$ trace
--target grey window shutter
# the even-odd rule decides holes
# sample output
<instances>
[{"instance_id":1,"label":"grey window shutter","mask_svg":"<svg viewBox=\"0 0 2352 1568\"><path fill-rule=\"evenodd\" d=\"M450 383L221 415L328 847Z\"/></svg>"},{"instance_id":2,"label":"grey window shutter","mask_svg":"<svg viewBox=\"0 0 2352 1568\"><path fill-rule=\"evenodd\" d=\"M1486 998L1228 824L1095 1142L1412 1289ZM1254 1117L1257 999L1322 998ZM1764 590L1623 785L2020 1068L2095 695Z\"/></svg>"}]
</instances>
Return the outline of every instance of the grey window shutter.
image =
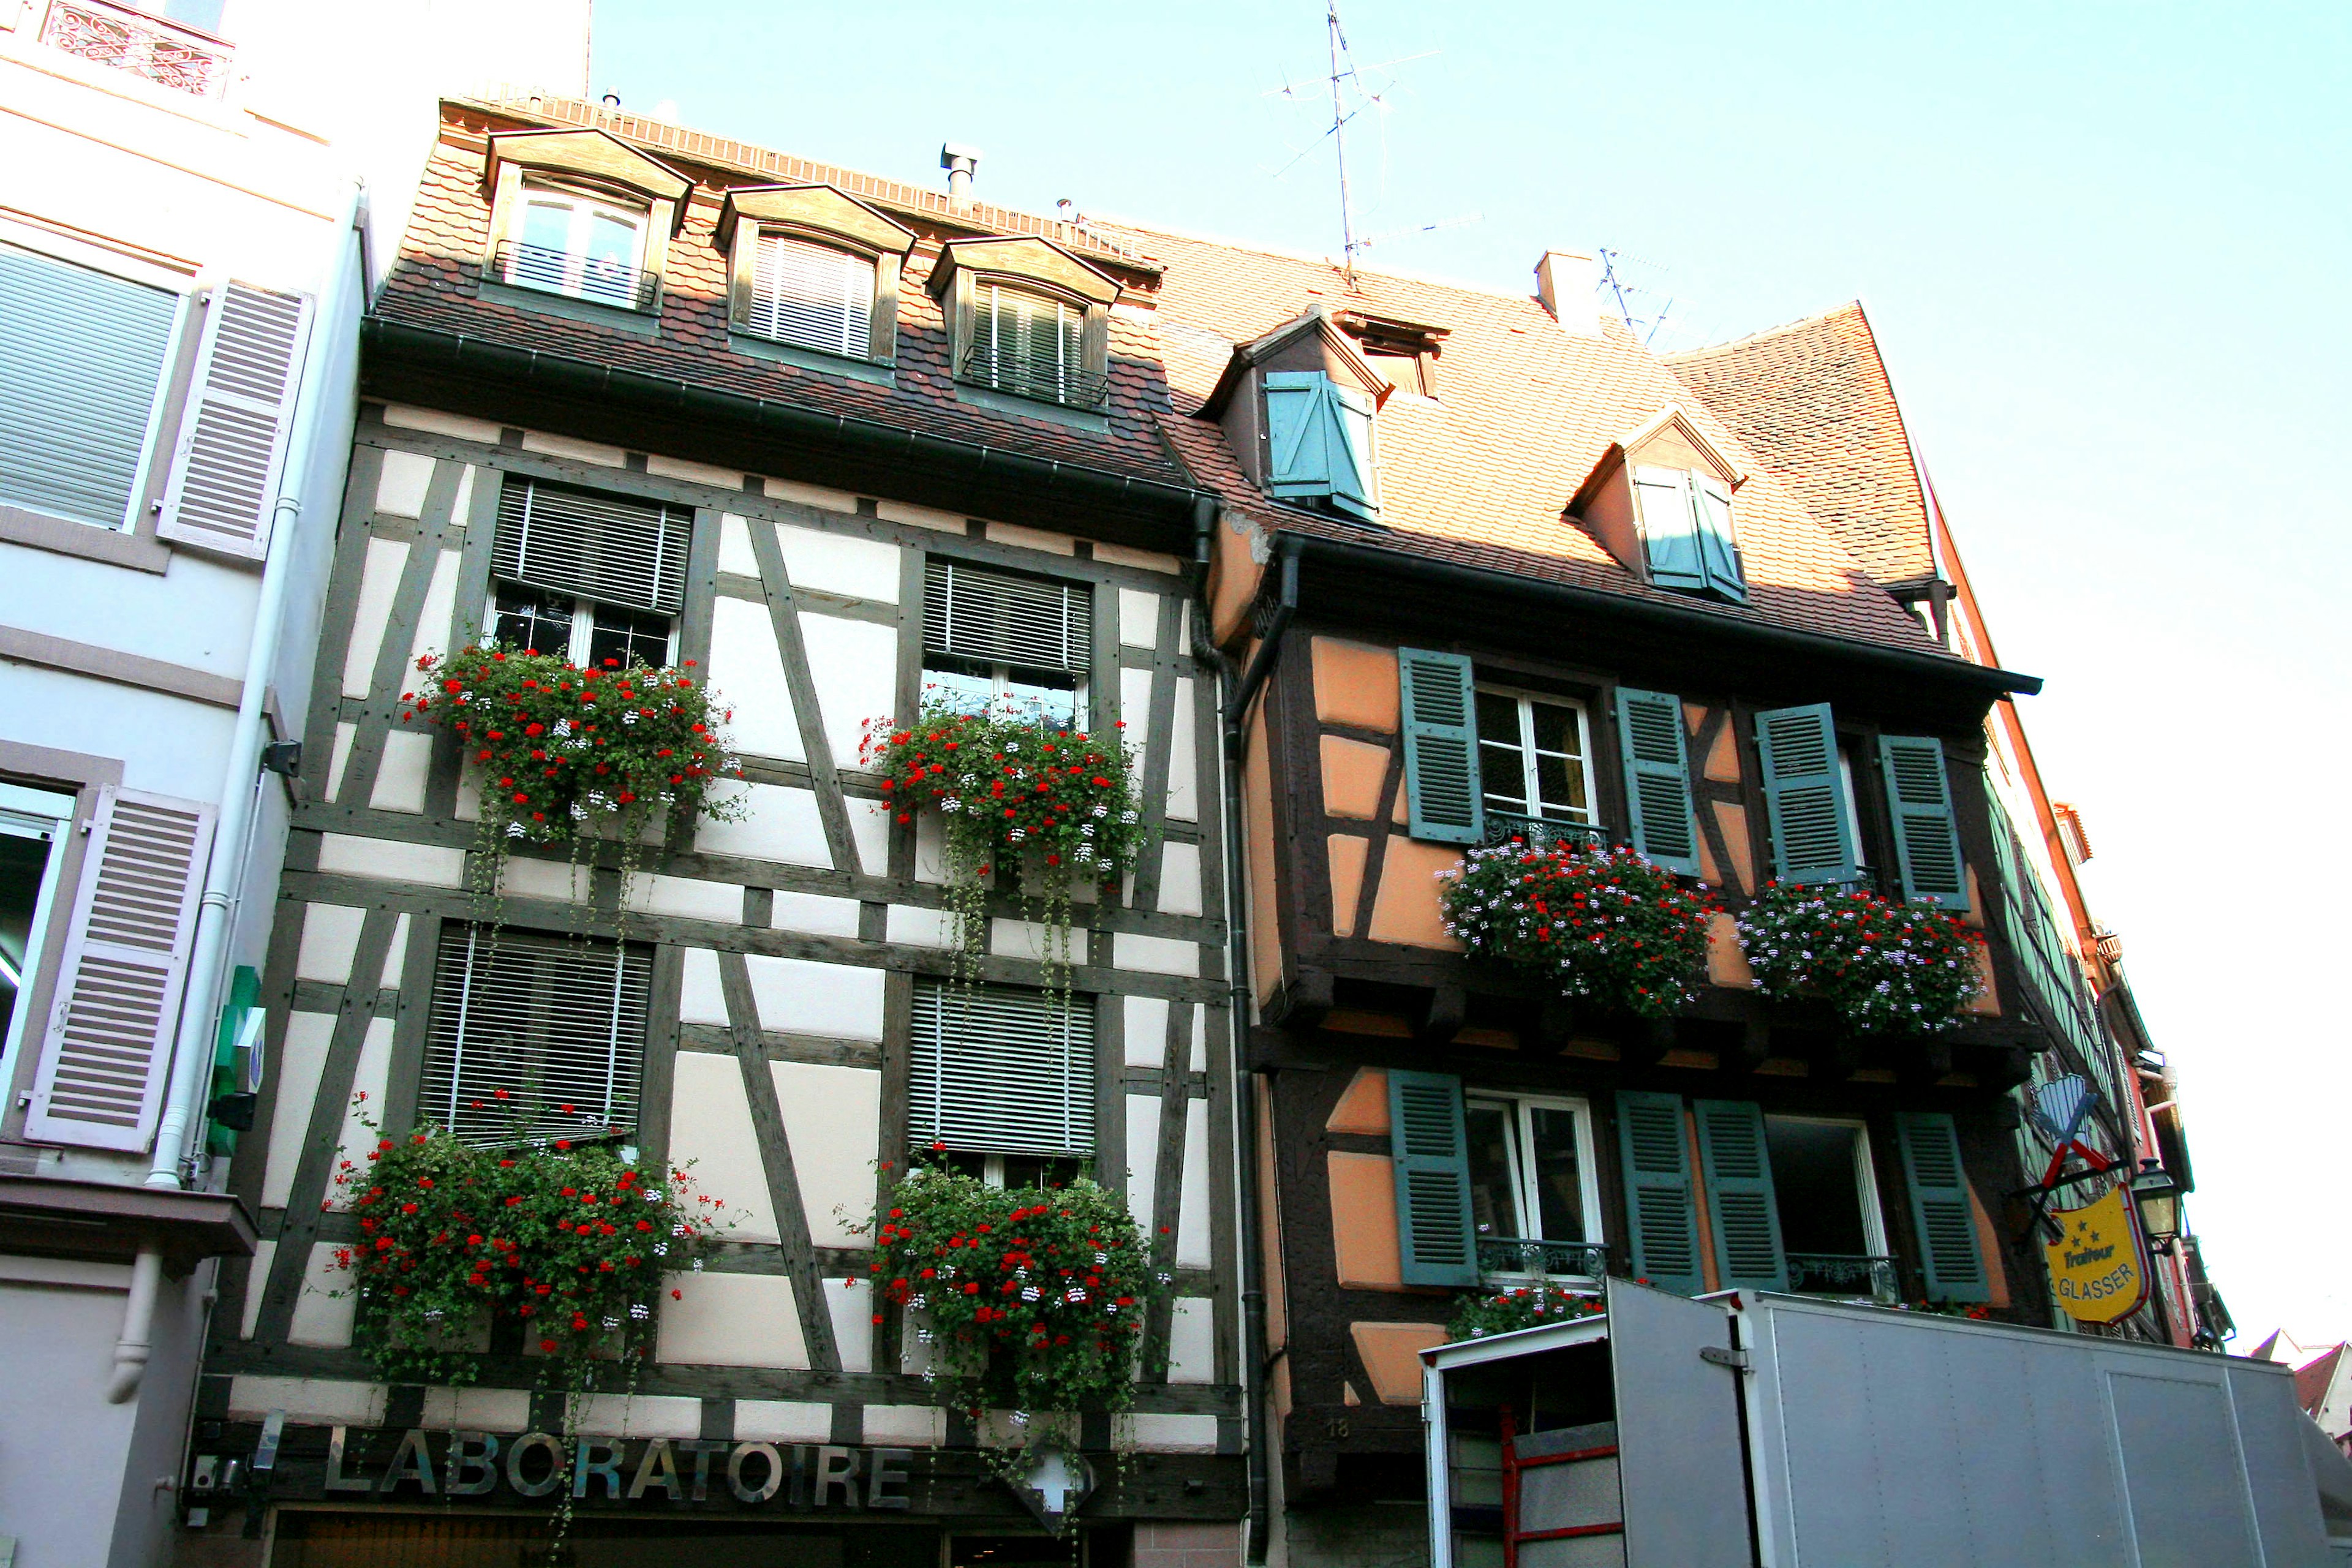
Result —
<instances>
[{"instance_id":1,"label":"grey window shutter","mask_svg":"<svg viewBox=\"0 0 2352 1568\"><path fill-rule=\"evenodd\" d=\"M1326 499L1332 493L1335 465L1343 458L1333 447L1340 430L1328 408L1332 389L1328 376L1318 372L1269 372L1263 373L1270 461L1267 483L1268 493L1284 500Z\"/></svg>"},{"instance_id":2,"label":"grey window shutter","mask_svg":"<svg viewBox=\"0 0 2352 1568\"><path fill-rule=\"evenodd\" d=\"M1961 1302L1982 1302L1990 1300L1989 1276L1979 1247L1973 1207L1952 1117L1942 1112L1900 1112L1895 1119L1927 1294L1932 1299Z\"/></svg>"},{"instance_id":3,"label":"grey window shutter","mask_svg":"<svg viewBox=\"0 0 2352 1568\"><path fill-rule=\"evenodd\" d=\"M1370 394L1329 384L1323 404L1331 430L1326 443L1332 457L1330 501L1336 510L1363 521L1374 521L1378 515L1373 431L1376 405Z\"/></svg>"},{"instance_id":4,"label":"grey window shutter","mask_svg":"<svg viewBox=\"0 0 2352 1568\"><path fill-rule=\"evenodd\" d=\"M1856 829L1849 812L1843 786L1832 714L1827 703L1758 712L1756 722L1777 876L1782 881L1801 884L1850 882L1858 877Z\"/></svg>"},{"instance_id":5,"label":"grey window shutter","mask_svg":"<svg viewBox=\"0 0 2352 1568\"><path fill-rule=\"evenodd\" d=\"M1402 1280L1409 1285L1475 1286L1478 1280L1471 1214L1465 1125L1460 1079L1454 1075L1391 1069L1389 1073L1393 1169L1396 1186Z\"/></svg>"},{"instance_id":6,"label":"grey window shutter","mask_svg":"<svg viewBox=\"0 0 2352 1568\"><path fill-rule=\"evenodd\" d=\"M1090 584L1029 577L930 556L925 565L924 643L926 652L1029 668L1086 673L1091 659L1093 595Z\"/></svg>"},{"instance_id":7,"label":"grey window shutter","mask_svg":"<svg viewBox=\"0 0 2352 1568\"><path fill-rule=\"evenodd\" d=\"M1717 1269L1721 1286L1784 1290L1790 1286L1779 1225L1776 1200L1760 1110L1753 1102L1701 1100L1692 1105L1698 1130Z\"/></svg>"},{"instance_id":8,"label":"grey window shutter","mask_svg":"<svg viewBox=\"0 0 2352 1568\"><path fill-rule=\"evenodd\" d=\"M1483 810L1477 758L1472 663L1465 656L1433 650L1399 648L1410 837L1434 842L1476 844L1482 834Z\"/></svg>"},{"instance_id":9,"label":"grey window shutter","mask_svg":"<svg viewBox=\"0 0 2352 1568\"><path fill-rule=\"evenodd\" d=\"M102 791L86 843L84 865L26 1126L26 1137L36 1142L135 1152L149 1146L165 1085L215 816L208 805L107 786Z\"/></svg>"},{"instance_id":10,"label":"grey window shutter","mask_svg":"<svg viewBox=\"0 0 2352 1568\"><path fill-rule=\"evenodd\" d=\"M275 502L274 489L289 437L312 305L307 297L264 290L231 281L214 293L208 308L190 399L158 525L159 536L234 555L260 559L267 552Z\"/></svg>"},{"instance_id":11,"label":"grey window shutter","mask_svg":"<svg viewBox=\"0 0 2352 1568\"><path fill-rule=\"evenodd\" d=\"M1691 477L1685 470L1642 466L1633 467L1633 478L1650 582L1656 586L1685 590L1705 589L1707 582L1689 488Z\"/></svg>"},{"instance_id":12,"label":"grey window shutter","mask_svg":"<svg viewBox=\"0 0 2352 1568\"><path fill-rule=\"evenodd\" d=\"M1096 1017L1091 997L1055 999L1044 991L919 977L915 984L908 1112L908 1144L919 1148L941 1142L955 1151L1089 1157L1096 1153Z\"/></svg>"},{"instance_id":13,"label":"grey window shutter","mask_svg":"<svg viewBox=\"0 0 2352 1568\"><path fill-rule=\"evenodd\" d=\"M1709 474L1694 471L1691 476L1691 500L1697 534L1698 550L1707 588L1737 602L1745 603L1747 595L1743 567L1733 528L1730 489Z\"/></svg>"},{"instance_id":14,"label":"grey window shutter","mask_svg":"<svg viewBox=\"0 0 2352 1568\"><path fill-rule=\"evenodd\" d=\"M693 517L688 509L593 493L509 475L501 489L493 552L493 571L500 579L600 603L666 615L676 615L681 609Z\"/></svg>"},{"instance_id":15,"label":"grey window shutter","mask_svg":"<svg viewBox=\"0 0 2352 1568\"><path fill-rule=\"evenodd\" d=\"M0 503L112 529L125 528L140 479L160 386L183 302L181 295L0 244Z\"/></svg>"},{"instance_id":16,"label":"grey window shutter","mask_svg":"<svg viewBox=\"0 0 2352 1568\"><path fill-rule=\"evenodd\" d=\"M1942 743L1935 737L1880 737L1880 753L1904 892L1908 899L1932 900L1950 910L1965 910L1969 904Z\"/></svg>"},{"instance_id":17,"label":"grey window shutter","mask_svg":"<svg viewBox=\"0 0 2352 1568\"><path fill-rule=\"evenodd\" d=\"M1622 1089L1615 1096L1620 1152L1631 1231L1633 1274L1663 1289L1693 1296L1706 1289L1698 1246L1682 1100L1677 1095Z\"/></svg>"},{"instance_id":18,"label":"grey window shutter","mask_svg":"<svg viewBox=\"0 0 2352 1568\"><path fill-rule=\"evenodd\" d=\"M1686 741L1680 699L1675 695L1621 687L1617 692L1617 710L1633 845L1637 851L1664 868L1684 875L1699 875L1698 836L1687 768Z\"/></svg>"}]
</instances>

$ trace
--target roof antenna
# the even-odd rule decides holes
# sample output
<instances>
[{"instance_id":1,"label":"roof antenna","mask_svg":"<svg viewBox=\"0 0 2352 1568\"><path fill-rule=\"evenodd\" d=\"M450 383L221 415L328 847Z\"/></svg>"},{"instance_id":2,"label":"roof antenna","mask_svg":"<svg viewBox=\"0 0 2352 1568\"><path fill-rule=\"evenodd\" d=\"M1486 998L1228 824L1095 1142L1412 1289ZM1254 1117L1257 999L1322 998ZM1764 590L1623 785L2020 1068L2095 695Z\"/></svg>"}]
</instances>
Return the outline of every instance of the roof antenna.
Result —
<instances>
[{"instance_id":1,"label":"roof antenna","mask_svg":"<svg viewBox=\"0 0 2352 1568\"><path fill-rule=\"evenodd\" d=\"M1657 299L1661 290L1635 280L1634 272L1662 274L1667 269L1642 258L1602 247L1598 252L1603 267L1601 288L1613 303L1615 313L1627 330L1644 348L1664 353L1677 336L1688 342L1688 329L1677 321L1675 331L1667 331L1669 318L1679 298L1670 294L1645 314L1646 301ZM1669 343L1662 346L1657 339L1664 332Z\"/></svg>"},{"instance_id":2,"label":"roof antenna","mask_svg":"<svg viewBox=\"0 0 2352 1568\"><path fill-rule=\"evenodd\" d=\"M1327 27L1330 120L1324 134L1333 141L1337 156L1344 281L1350 292L1358 286L1354 264L1359 252L1369 247L1374 237L1395 237L1407 233L1427 232L1426 228L1398 230L1380 237L1359 237L1354 226L1345 142L1345 126L1369 105L1386 107L1383 91L1373 91L1365 85L1364 73L1433 55L1433 50L1360 68L1353 60L1336 0L1327 0ZM1295 100L1300 95L1288 82L1273 91ZM1311 149L1300 151L1276 175L1286 172ZM1350 108L1343 94L1351 90L1360 101ZM1427 228L1442 227L1474 219L1456 219Z\"/></svg>"}]
</instances>

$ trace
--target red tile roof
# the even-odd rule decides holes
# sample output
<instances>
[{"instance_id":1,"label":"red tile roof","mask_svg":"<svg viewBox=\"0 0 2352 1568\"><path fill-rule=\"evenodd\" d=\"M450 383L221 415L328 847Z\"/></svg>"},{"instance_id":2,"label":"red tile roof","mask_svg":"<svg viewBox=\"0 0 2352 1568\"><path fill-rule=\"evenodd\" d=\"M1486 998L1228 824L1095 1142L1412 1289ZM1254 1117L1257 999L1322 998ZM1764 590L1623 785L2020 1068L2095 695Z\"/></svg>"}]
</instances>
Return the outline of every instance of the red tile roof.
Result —
<instances>
[{"instance_id":1,"label":"red tile roof","mask_svg":"<svg viewBox=\"0 0 2352 1568\"><path fill-rule=\"evenodd\" d=\"M2340 1342L2297 1367L2294 1373L2297 1399L2307 1413L2316 1417L2328 1393L2338 1366L2347 1348L2345 1343Z\"/></svg>"}]
</instances>

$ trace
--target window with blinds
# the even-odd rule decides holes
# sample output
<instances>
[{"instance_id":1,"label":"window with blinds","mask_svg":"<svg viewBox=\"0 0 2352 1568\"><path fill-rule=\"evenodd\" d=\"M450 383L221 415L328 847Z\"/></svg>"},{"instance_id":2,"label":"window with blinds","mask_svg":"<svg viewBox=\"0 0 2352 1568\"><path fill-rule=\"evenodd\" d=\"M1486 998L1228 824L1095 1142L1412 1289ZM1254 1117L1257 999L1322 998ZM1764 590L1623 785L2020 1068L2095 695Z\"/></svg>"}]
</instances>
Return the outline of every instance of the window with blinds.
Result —
<instances>
[{"instance_id":1,"label":"window with blinds","mask_svg":"<svg viewBox=\"0 0 2352 1568\"><path fill-rule=\"evenodd\" d=\"M1099 379L1084 374L1084 311L1080 307L1035 292L989 282L977 289L973 334L966 357L966 378L993 389L1047 401L1089 405L1100 401Z\"/></svg>"},{"instance_id":2,"label":"window with blinds","mask_svg":"<svg viewBox=\"0 0 2352 1568\"><path fill-rule=\"evenodd\" d=\"M954 1152L1090 1157L1095 1150L1095 1016L1091 997L1055 998L1045 992L918 977L913 1004L908 1131L911 1148L943 1143Z\"/></svg>"},{"instance_id":3,"label":"window with blinds","mask_svg":"<svg viewBox=\"0 0 2352 1568\"><path fill-rule=\"evenodd\" d=\"M493 555L493 574L501 580L592 602L664 616L676 616L682 604L693 514L688 509L604 495L509 475L501 492Z\"/></svg>"},{"instance_id":4,"label":"window with blinds","mask_svg":"<svg viewBox=\"0 0 2352 1568\"><path fill-rule=\"evenodd\" d=\"M636 1127L652 958L646 946L450 921L442 928L418 1108L419 1120L441 1125L467 1143L493 1147L551 1139L586 1140L633 1134Z\"/></svg>"},{"instance_id":5,"label":"window with blinds","mask_svg":"<svg viewBox=\"0 0 2352 1568\"><path fill-rule=\"evenodd\" d=\"M747 330L759 336L827 353L866 360L872 354L872 313L877 284L875 261L835 247L780 234L763 233L759 237L752 268Z\"/></svg>"},{"instance_id":6,"label":"window with blinds","mask_svg":"<svg viewBox=\"0 0 2352 1568\"><path fill-rule=\"evenodd\" d=\"M1059 722L1079 725L1093 637L1093 589L1090 584L1034 578L934 557L926 563L924 627L926 668L937 690L980 706L1004 697L1035 708Z\"/></svg>"}]
</instances>

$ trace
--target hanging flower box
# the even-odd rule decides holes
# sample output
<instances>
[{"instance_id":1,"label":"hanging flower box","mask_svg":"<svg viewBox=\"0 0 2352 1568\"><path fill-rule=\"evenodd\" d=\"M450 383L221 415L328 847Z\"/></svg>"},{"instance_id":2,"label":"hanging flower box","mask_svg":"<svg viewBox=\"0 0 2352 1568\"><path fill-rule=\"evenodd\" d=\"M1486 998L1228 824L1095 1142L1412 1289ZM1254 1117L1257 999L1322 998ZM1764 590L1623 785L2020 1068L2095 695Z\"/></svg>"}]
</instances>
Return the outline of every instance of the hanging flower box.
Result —
<instances>
[{"instance_id":1,"label":"hanging flower box","mask_svg":"<svg viewBox=\"0 0 2352 1568\"><path fill-rule=\"evenodd\" d=\"M1718 908L1704 887L1692 888L1631 849L1557 846L1540 850L1517 841L1471 851L1457 867L1440 875L1446 927L1475 961L1530 976L1557 994L1588 1004L1598 1011L1663 1019L1696 998L1696 983L1706 969L1709 918Z\"/></svg>"},{"instance_id":2,"label":"hanging flower box","mask_svg":"<svg viewBox=\"0 0 2352 1568\"><path fill-rule=\"evenodd\" d=\"M1981 985L1977 952L1984 939L1955 915L1931 903L1897 901L1864 889L1774 883L1768 885L1738 919L1738 937L1759 991L1780 1003L1825 1016L1832 1029L1853 1035L1925 1036L1949 1030Z\"/></svg>"}]
</instances>

